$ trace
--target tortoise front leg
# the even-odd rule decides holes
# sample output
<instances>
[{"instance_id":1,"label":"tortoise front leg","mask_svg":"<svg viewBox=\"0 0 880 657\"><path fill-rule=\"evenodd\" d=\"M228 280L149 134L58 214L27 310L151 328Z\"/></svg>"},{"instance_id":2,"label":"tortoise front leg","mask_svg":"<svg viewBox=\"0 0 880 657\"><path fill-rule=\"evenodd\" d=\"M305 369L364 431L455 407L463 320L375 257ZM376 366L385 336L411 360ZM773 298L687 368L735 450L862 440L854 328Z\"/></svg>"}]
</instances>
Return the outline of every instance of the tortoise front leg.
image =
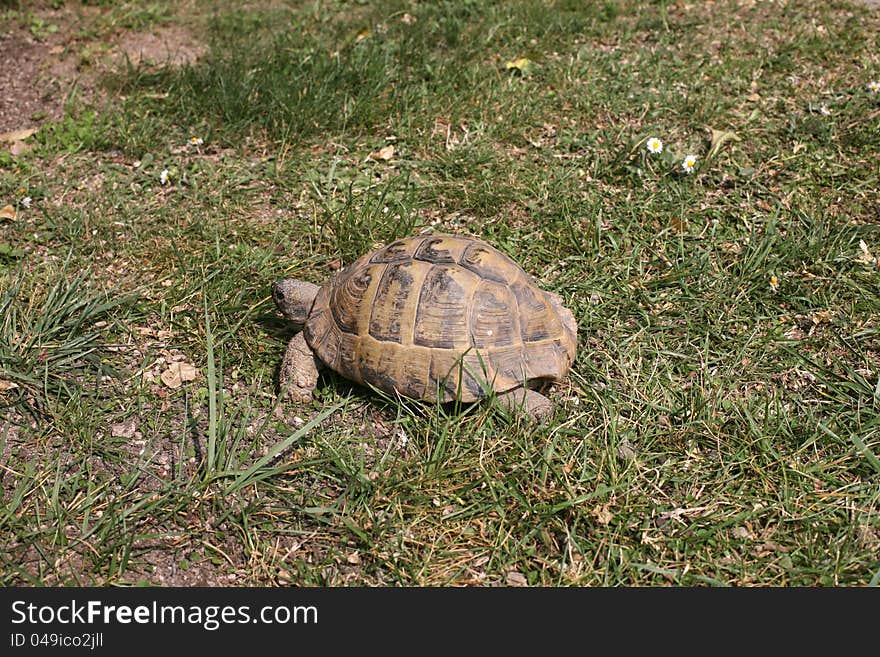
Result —
<instances>
[{"instance_id":1,"label":"tortoise front leg","mask_svg":"<svg viewBox=\"0 0 880 657\"><path fill-rule=\"evenodd\" d=\"M515 412L518 410L523 410L530 416L538 421L544 420L552 414L553 410L553 404L547 397L533 390L520 387L497 395L497 399L502 406L509 412Z\"/></svg>"},{"instance_id":2,"label":"tortoise front leg","mask_svg":"<svg viewBox=\"0 0 880 657\"><path fill-rule=\"evenodd\" d=\"M286 390L289 398L295 402L309 402L312 398L312 393L317 385L320 363L306 342L303 332L300 332L290 340L281 364L279 374L279 381L282 393Z\"/></svg>"}]
</instances>

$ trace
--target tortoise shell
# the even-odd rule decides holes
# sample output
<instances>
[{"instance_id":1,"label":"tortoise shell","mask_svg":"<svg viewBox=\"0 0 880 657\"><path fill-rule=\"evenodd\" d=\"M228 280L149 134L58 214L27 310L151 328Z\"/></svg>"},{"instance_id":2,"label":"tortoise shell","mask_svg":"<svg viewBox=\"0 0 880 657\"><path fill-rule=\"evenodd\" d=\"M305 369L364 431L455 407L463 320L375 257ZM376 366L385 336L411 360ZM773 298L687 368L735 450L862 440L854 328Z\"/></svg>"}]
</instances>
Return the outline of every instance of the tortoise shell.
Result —
<instances>
[{"instance_id":1,"label":"tortoise shell","mask_svg":"<svg viewBox=\"0 0 880 657\"><path fill-rule=\"evenodd\" d=\"M491 246L475 238L434 234L401 239L361 257L320 288L304 329L306 341L321 361L344 377L395 394L418 399L469 402L485 397L489 389L501 393L533 380L561 380L575 358L576 328L572 317L557 300L541 289L515 262Z\"/></svg>"}]
</instances>

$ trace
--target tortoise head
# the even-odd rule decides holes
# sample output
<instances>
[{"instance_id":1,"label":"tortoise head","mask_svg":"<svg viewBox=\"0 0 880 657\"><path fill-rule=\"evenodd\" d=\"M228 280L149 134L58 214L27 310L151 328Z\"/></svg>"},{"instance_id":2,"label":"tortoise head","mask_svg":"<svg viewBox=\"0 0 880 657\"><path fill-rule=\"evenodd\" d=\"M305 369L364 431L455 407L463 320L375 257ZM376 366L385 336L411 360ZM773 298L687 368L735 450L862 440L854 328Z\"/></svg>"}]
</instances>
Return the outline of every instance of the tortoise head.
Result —
<instances>
[{"instance_id":1,"label":"tortoise head","mask_svg":"<svg viewBox=\"0 0 880 657\"><path fill-rule=\"evenodd\" d=\"M316 285L304 281L292 280L278 280L272 286L272 294L274 302L284 317L301 328L306 322L319 289Z\"/></svg>"}]
</instances>

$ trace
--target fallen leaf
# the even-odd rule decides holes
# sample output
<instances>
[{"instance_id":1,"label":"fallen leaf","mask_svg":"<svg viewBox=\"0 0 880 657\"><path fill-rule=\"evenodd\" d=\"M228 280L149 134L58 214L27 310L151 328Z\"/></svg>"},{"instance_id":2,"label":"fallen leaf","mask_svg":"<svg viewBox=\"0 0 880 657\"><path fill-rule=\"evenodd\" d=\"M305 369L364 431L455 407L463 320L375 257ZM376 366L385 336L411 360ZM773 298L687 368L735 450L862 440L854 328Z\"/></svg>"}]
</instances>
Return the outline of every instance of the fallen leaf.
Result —
<instances>
[{"instance_id":1,"label":"fallen leaf","mask_svg":"<svg viewBox=\"0 0 880 657\"><path fill-rule=\"evenodd\" d=\"M10 142L23 141L38 131L34 128L30 128L28 129L23 129L2 133L0 133L0 142Z\"/></svg>"},{"instance_id":2,"label":"fallen leaf","mask_svg":"<svg viewBox=\"0 0 880 657\"><path fill-rule=\"evenodd\" d=\"M9 381L4 380L0 379L0 394L19 387L15 382Z\"/></svg>"},{"instance_id":3,"label":"fallen leaf","mask_svg":"<svg viewBox=\"0 0 880 657\"><path fill-rule=\"evenodd\" d=\"M757 556L762 557L779 553L784 553L788 551L788 548L782 546L772 541L767 541L756 547Z\"/></svg>"},{"instance_id":4,"label":"fallen leaf","mask_svg":"<svg viewBox=\"0 0 880 657\"><path fill-rule=\"evenodd\" d=\"M376 152L370 155L374 159L388 161L392 159L394 155L395 150L393 145L388 145L381 148Z\"/></svg>"},{"instance_id":5,"label":"fallen leaf","mask_svg":"<svg viewBox=\"0 0 880 657\"><path fill-rule=\"evenodd\" d=\"M198 374L198 370L193 365L183 362L173 362L160 376L162 382L168 387L174 389L179 388L185 382L194 380Z\"/></svg>"},{"instance_id":6,"label":"fallen leaf","mask_svg":"<svg viewBox=\"0 0 880 657\"><path fill-rule=\"evenodd\" d=\"M740 141L740 137L733 131L717 130L710 128L711 134L711 144L707 159L713 158L720 150L723 145L731 141Z\"/></svg>"},{"instance_id":7,"label":"fallen leaf","mask_svg":"<svg viewBox=\"0 0 880 657\"><path fill-rule=\"evenodd\" d=\"M880 265L880 257L874 256L870 250L867 244L864 240L860 240L859 245L860 249L860 253L856 258L857 261L864 264L877 266Z\"/></svg>"},{"instance_id":8,"label":"fallen leaf","mask_svg":"<svg viewBox=\"0 0 880 657\"><path fill-rule=\"evenodd\" d=\"M593 510L593 514L596 518L599 523L603 525L608 525L613 518L613 514L610 512L608 503L599 507L597 507Z\"/></svg>"},{"instance_id":9,"label":"fallen leaf","mask_svg":"<svg viewBox=\"0 0 880 657\"><path fill-rule=\"evenodd\" d=\"M523 57L513 60L507 61L505 65L505 70L510 71L517 71L522 74L526 74L529 73L532 67L532 63L530 59Z\"/></svg>"},{"instance_id":10,"label":"fallen leaf","mask_svg":"<svg viewBox=\"0 0 880 657\"><path fill-rule=\"evenodd\" d=\"M355 565L360 563L360 558L358 553L356 552L352 552L354 553L349 554L346 559L349 564L351 564Z\"/></svg>"},{"instance_id":11,"label":"fallen leaf","mask_svg":"<svg viewBox=\"0 0 880 657\"><path fill-rule=\"evenodd\" d=\"M515 571L511 571L507 573L506 580L508 586L515 587L525 587L528 585L526 577L522 573Z\"/></svg>"},{"instance_id":12,"label":"fallen leaf","mask_svg":"<svg viewBox=\"0 0 880 657\"><path fill-rule=\"evenodd\" d=\"M160 376L163 383L168 387L174 389L181 387L182 383L178 370L170 369L164 370Z\"/></svg>"},{"instance_id":13,"label":"fallen leaf","mask_svg":"<svg viewBox=\"0 0 880 657\"><path fill-rule=\"evenodd\" d=\"M16 209L11 205L6 205L0 209L0 219L7 219L11 220L16 218Z\"/></svg>"}]
</instances>

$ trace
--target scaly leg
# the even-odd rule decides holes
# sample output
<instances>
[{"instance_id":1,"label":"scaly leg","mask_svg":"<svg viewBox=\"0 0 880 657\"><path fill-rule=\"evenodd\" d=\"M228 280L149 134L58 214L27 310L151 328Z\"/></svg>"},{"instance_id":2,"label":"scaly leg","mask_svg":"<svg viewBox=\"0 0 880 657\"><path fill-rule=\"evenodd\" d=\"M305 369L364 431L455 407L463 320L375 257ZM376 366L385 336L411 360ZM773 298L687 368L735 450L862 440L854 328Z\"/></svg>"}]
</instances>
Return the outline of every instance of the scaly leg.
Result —
<instances>
[{"instance_id":1,"label":"scaly leg","mask_svg":"<svg viewBox=\"0 0 880 657\"><path fill-rule=\"evenodd\" d=\"M301 331L290 340L281 364L279 374L279 381L282 393L286 390L289 398L295 402L309 402L312 398L312 393L317 385L320 363L306 342L304 335Z\"/></svg>"},{"instance_id":2,"label":"scaly leg","mask_svg":"<svg viewBox=\"0 0 880 657\"><path fill-rule=\"evenodd\" d=\"M515 412L520 409L524 410L527 414L538 421L544 420L552 414L553 410L553 404L547 397L533 390L526 388L517 388L496 396L498 401L508 412Z\"/></svg>"}]
</instances>

